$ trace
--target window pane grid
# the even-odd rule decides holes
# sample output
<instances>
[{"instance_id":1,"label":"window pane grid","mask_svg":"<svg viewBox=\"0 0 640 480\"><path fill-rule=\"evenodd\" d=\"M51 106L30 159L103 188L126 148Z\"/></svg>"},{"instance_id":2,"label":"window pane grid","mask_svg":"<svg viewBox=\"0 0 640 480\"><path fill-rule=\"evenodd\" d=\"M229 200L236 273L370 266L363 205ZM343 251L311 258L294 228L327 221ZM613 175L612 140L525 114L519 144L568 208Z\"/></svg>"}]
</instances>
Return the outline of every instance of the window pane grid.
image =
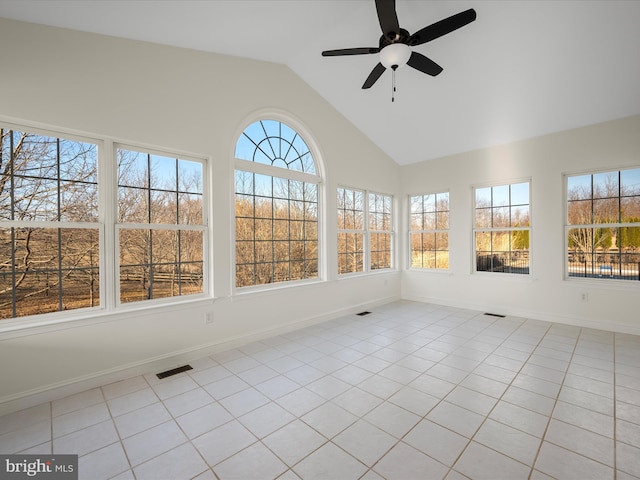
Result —
<instances>
[{"instance_id":1,"label":"window pane grid","mask_svg":"<svg viewBox=\"0 0 640 480\"><path fill-rule=\"evenodd\" d=\"M299 179L300 173L315 174L316 170L315 163L307 145L297 132L281 122L270 120L262 120L247 127L236 144L236 158L275 167L279 170L276 175L265 174L267 167L262 167L260 173L237 168L235 174L235 223L236 243L235 247L236 287L244 287L317 278L319 273L318 242L318 180L307 174L307 178L317 181L312 183Z\"/></svg>"},{"instance_id":2,"label":"window pane grid","mask_svg":"<svg viewBox=\"0 0 640 480\"><path fill-rule=\"evenodd\" d=\"M346 188L337 188L338 255L338 274L346 274L392 268L393 237L392 200L391 196Z\"/></svg>"},{"instance_id":3,"label":"window pane grid","mask_svg":"<svg viewBox=\"0 0 640 480\"><path fill-rule=\"evenodd\" d=\"M11 262L3 261L0 265L0 318L10 318L100 305L99 252L100 229L96 228L64 228L13 227L0 229L0 255Z\"/></svg>"},{"instance_id":4,"label":"window pane grid","mask_svg":"<svg viewBox=\"0 0 640 480\"><path fill-rule=\"evenodd\" d=\"M371 192L368 196L369 240L369 266L370 270L390 269L392 266L392 241L393 237L392 224L392 196L381 194Z\"/></svg>"},{"instance_id":5,"label":"window pane grid","mask_svg":"<svg viewBox=\"0 0 640 480\"><path fill-rule=\"evenodd\" d=\"M566 220L567 256L567 276L597 279L622 280L640 280L640 168L626 170L567 176L567 216Z\"/></svg>"},{"instance_id":6,"label":"window pane grid","mask_svg":"<svg viewBox=\"0 0 640 480\"><path fill-rule=\"evenodd\" d=\"M449 259L448 233L449 225L449 196L448 192L412 196L410 198L410 230L409 234L410 246L410 267L425 269L449 269Z\"/></svg>"},{"instance_id":7,"label":"window pane grid","mask_svg":"<svg viewBox=\"0 0 640 480\"><path fill-rule=\"evenodd\" d=\"M119 228L120 256L119 260L120 294L120 302L124 303L161 298L203 293L203 273L204 269L203 256L204 232L195 230L166 230L159 228Z\"/></svg>"},{"instance_id":8,"label":"window pane grid","mask_svg":"<svg viewBox=\"0 0 640 480\"><path fill-rule=\"evenodd\" d=\"M373 232L369 234L371 239L370 257L371 255L370 264L371 270L387 269L391 269L392 243L392 235L389 233L378 233Z\"/></svg>"},{"instance_id":9,"label":"window pane grid","mask_svg":"<svg viewBox=\"0 0 640 480\"><path fill-rule=\"evenodd\" d=\"M276 167L308 173L316 174L315 162L306 143L297 132L285 124L275 120L261 120L248 126L236 143L235 158L241 159Z\"/></svg>"},{"instance_id":10,"label":"window pane grid","mask_svg":"<svg viewBox=\"0 0 640 480\"><path fill-rule=\"evenodd\" d=\"M364 268L364 260L365 256L364 245L364 233L360 233L354 232L350 233L341 231L338 235L338 259L339 273L342 274L358 272L362 272Z\"/></svg>"},{"instance_id":11,"label":"window pane grid","mask_svg":"<svg viewBox=\"0 0 640 480\"><path fill-rule=\"evenodd\" d=\"M363 191L343 188L338 188L337 192L338 208L337 216L338 220L338 270L339 274L343 274L363 272L365 263L365 247L364 243L365 235L364 221L365 215L365 196Z\"/></svg>"},{"instance_id":12,"label":"window pane grid","mask_svg":"<svg viewBox=\"0 0 640 480\"><path fill-rule=\"evenodd\" d=\"M100 255L99 248L102 230L98 217L97 144L0 127L0 218L8 223L0 231L0 318L6 319L96 306L100 306Z\"/></svg>"},{"instance_id":13,"label":"window pane grid","mask_svg":"<svg viewBox=\"0 0 640 480\"><path fill-rule=\"evenodd\" d=\"M203 165L198 162L118 148L117 153L119 171L118 182L118 224L120 296L120 303L124 303L204 293L204 254L205 236L203 190Z\"/></svg>"},{"instance_id":14,"label":"window pane grid","mask_svg":"<svg viewBox=\"0 0 640 480\"><path fill-rule=\"evenodd\" d=\"M474 235L475 265L476 271L493 272L517 274L529 274L530 264L529 252L530 238L530 228L529 181L521 183L479 188L475 188L475 218Z\"/></svg>"}]
</instances>

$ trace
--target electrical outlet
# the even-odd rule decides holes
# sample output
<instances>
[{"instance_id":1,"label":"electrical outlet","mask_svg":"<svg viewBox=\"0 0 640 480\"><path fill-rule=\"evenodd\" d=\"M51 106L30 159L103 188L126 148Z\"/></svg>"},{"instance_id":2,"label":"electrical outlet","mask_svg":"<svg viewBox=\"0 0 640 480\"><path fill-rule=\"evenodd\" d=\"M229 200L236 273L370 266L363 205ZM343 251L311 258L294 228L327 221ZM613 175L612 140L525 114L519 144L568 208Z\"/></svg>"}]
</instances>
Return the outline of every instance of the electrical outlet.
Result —
<instances>
[{"instance_id":1,"label":"electrical outlet","mask_svg":"<svg viewBox=\"0 0 640 480\"><path fill-rule=\"evenodd\" d=\"M212 312L209 312L205 314L205 324L207 324L208 325L213 323L214 321L214 317Z\"/></svg>"},{"instance_id":2,"label":"electrical outlet","mask_svg":"<svg viewBox=\"0 0 640 480\"><path fill-rule=\"evenodd\" d=\"M589 298L589 294L586 292L582 292L580 298L582 302L588 302Z\"/></svg>"}]
</instances>

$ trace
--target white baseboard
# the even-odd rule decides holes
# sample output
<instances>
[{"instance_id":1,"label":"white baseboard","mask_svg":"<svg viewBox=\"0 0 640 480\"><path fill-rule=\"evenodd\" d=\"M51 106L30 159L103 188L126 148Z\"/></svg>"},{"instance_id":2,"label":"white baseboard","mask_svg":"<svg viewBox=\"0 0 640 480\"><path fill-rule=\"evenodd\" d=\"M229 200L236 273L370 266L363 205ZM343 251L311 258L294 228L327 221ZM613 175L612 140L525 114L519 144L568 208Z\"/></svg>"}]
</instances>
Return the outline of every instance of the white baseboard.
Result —
<instances>
[{"instance_id":1,"label":"white baseboard","mask_svg":"<svg viewBox=\"0 0 640 480\"><path fill-rule=\"evenodd\" d=\"M400 300L400 295L395 295L380 299L374 302L367 302L331 311L318 315L276 326L263 329L246 334L229 337L217 342L205 344L173 352L136 362L93 373L0 398L0 416L59 399L94 388L136 376L167 370L215 353L232 349L256 341L275 336L359 312L365 309L371 309L384 304Z\"/></svg>"},{"instance_id":2,"label":"white baseboard","mask_svg":"<svg viewBox=\"0 0 640 480\"><path fill-rule=\"evenodd\" d=\"M577 316L563 315L551 312L547 312L533 311L497 305L484 305L461 301L425 296L403 295L402 299L407 300L459 308L495 313L536 320L544 321L580 327L619 333L635 335L640 335L640 325L635 326L613 322L608 320L596 321Z\"/></svg>"}]
</instances>

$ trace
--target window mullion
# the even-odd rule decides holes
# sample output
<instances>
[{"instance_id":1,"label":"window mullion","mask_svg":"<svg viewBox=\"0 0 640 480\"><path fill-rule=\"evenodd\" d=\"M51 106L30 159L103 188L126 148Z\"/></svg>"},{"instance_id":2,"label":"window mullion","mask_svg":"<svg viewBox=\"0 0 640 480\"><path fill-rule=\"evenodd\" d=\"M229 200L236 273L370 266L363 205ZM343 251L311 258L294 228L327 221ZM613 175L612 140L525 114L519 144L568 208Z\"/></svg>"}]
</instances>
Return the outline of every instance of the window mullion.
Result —
<instances>
[{"instance_id":1,"label":"window mullion","mask_svg":"<svg viewBox=\"0 0 640 480\"><path fill-rule=\"evenodd\" d=\"M182 246L181 237L181 230L179 229L176 233L177 250L176 253L177 258L174 258L174 264L172 268L174 270L174 274L177 278L178 290L178 295L182 295L182 276L181 278L182 267L181 263L182 259L181 250ZM179 160L175 159L175 193L176 207L175 212L176 224L180 224L180 201L179 168ZM172 295L173 293L173 286L172 288Z\"/></svg>"},{"instance_id":2,"label":"window mullion","mask_svg":"<svg viewBox=\"0 0 640 480\"><path fill-rule=\"evenodd\" d=\"M63 310L63 289L62 254L62 241L61 228L57 227L57 253L58 257L57 261L58 273L58 310ZM62 205L61 196L61 182L60 175L61 171L60 160L60 139L56 138L56 168L57 172L56 177L56 183L57 217L57 221L61 222L61 203Z\"/></svg>"},{"instance_id":3,"label":"window mullion","mask_svg":"<svg viewBox=\"0 0 640 480\"><path fill-rule=\"evenodd\" d=\"M14 131L11 130L9 135L10 143L10 197L11 209L10 218L15 221L15 192L14 194L15 182L14 176L15 170L14 136ZM15 227L11 227L11 270L12 286L16 285L16 248ZM12 317L17 317L17 302L16 289L12 287Z\"/></svg>"},{"instance_id":4,"label":"window mullion","mask_svg":"<svg viewBox=\"0 0 640 480\"><path fill-rule=\"evenodd\" d=\"M112 141L105 141L98 151L98 209L99 222L102 228L102 233L99 248L101 253L99 262L100 268L100 286L101 304L108 310L115 309L117 288L116 283L118 276L116 271L118 254L117 245L117 237L118 233L116 229L118 201L118 168L117 161L111 161L115 156Z\"/></svg>"},{"instance_id":5,"label":"window mullion","mask_svg":"<svg viewBox=\"0 0 640 480\"><path fill-rule=\"evenodd\" d=\"M364 191L363 194L363 222L364 232L363 239L364 261L364 272L371 272L371 242L370 215L369 196L368 192Z\"/></svg>"}]
</instances>

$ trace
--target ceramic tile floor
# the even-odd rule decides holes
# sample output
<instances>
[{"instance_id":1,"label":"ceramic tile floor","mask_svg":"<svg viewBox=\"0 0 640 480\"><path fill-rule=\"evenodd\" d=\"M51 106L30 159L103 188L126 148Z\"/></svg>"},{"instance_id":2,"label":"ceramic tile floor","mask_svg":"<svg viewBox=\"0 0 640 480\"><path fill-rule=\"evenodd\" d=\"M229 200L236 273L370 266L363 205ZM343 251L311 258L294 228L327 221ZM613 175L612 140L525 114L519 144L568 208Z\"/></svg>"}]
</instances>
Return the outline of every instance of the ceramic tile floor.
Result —
<instances>
[{"instance_id":1,"label":"ceramic tile floor","mask_svg":"<svg viewBox=\"0 0 640 480\"><path fill-rule=\"evenodd\" d=\"M349 316L251 344L192 362L193 370L161 380L151 374L114 383L0 418L0 450L4 453L78 453L81 479L314 479L508 479L628 480L640 477L640 337L509 317L499 318L468 310L403 301L376 308L368 316Z\"/></svg>"}]
</instances>

